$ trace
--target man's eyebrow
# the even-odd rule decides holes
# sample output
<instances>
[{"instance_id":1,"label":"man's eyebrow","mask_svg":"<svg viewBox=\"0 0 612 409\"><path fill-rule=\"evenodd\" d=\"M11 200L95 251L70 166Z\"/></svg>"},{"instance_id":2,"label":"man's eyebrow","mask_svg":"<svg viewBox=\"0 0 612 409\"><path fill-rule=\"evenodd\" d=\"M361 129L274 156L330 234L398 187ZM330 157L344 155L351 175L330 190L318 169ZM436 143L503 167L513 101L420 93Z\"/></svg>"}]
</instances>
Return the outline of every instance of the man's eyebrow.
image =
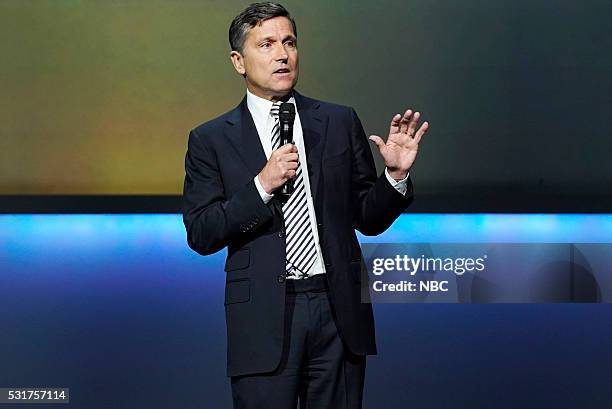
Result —
<instances>
[{"instance_id":1,"label":"man's eyebrow","mask_svg":"<svg viewBox=\"0 0 612 409\"><path fill-rule=\"evenodd\" d=\"M258 39L257 42L258 43L260 43L266 41L274 41L274 38L270 36L266 36L268 37L263 37Z\"/></svg>"},{"instance_id":2,"label":"man's eyebrow","mask_svg":"<svg viewBox=\"0 0 612 409\"><path fill-rule=\"evenodd\" d=\"M258 44L265 41L276 41L274 37L272 36L268 36L258 39L257 42ZM285 36L282 41L291 40L296 41L297 39L293 34L289 34Z\"/></svg>"}]
</instances>

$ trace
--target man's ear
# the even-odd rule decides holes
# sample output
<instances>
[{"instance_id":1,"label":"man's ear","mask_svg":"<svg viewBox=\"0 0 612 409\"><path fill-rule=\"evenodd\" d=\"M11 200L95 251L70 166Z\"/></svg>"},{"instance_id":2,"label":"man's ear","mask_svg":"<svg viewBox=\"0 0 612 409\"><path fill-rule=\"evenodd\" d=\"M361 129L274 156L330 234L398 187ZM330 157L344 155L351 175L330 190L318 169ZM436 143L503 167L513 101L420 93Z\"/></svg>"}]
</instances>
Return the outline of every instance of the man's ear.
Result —
<instances>
[{"instance_id":1,"label":"man's ear","mask_svg":"<svg viewBox=\"0 0 612 409\"><path fill-rule=\"evenodd\" d=\"M244 61L243 57L239 52L235 51L231 51L230 55L230 59L236 71L240 74L244 76L246 72L244 65Z\"/></svg>"}]
</instances>

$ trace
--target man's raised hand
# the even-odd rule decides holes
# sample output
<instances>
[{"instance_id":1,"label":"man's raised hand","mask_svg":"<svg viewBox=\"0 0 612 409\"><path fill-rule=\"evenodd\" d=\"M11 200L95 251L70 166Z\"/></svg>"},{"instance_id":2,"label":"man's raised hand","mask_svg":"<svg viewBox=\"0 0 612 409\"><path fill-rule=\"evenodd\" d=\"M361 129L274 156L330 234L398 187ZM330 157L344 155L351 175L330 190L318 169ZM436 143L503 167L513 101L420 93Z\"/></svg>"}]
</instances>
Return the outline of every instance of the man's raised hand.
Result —
<instances>
[{"instance_id":1,"label":"man's raised hand","mask_svg":"<svg viewBox=\"0 0 612 409\"><path fill-rule=\"evenodd\" d=\"M417 154L420 140L429 128L429 122L424 122L415 133L420 114L409 109L403 115L397 114L393 117L390 126L389 135L386 142L380 137L376 135L372 135L368 138L378 146L381 155L388 170L390 176L397 180L405 178L409 170L415 161Z\"/></svg>"}]
</instances>

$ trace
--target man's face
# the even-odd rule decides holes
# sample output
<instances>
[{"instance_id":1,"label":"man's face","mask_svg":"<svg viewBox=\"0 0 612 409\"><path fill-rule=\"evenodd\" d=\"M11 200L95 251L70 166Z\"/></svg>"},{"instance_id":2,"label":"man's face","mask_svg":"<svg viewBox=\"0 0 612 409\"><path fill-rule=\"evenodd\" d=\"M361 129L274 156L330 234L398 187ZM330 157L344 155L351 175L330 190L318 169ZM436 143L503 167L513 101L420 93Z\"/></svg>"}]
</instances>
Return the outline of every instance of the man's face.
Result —
<instances>
[{"instance_id":1,"label":"man's face","mask_svg":"<svg viewBox=\"0 0 612 409\"><path fill-rule=\"evenodd\" d=\"M290 19L284 17L275 17L264 21L248 31L242 53L234 51L229 55L236 70L241 74L246 74L247 87L253 94L269 100L276 100L285 95L292 90L298 80L298 61L297 42Z\"/></svg>"}]
</instances>

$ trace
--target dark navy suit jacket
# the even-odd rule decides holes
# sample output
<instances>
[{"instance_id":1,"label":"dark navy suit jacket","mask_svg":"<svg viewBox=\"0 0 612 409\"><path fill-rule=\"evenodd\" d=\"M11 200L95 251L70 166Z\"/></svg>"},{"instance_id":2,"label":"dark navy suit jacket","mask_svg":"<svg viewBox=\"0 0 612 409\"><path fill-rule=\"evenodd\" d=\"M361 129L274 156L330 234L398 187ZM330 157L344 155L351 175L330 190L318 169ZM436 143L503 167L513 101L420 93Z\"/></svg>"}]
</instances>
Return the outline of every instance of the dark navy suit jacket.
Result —
<instances>
[{"instance_id":1,"label":"dark navy suit jacket","mask_svg":"<svg viewBox=\"0 0 612 409\"><path fill-rule=\"evenodd\" d=\"M190 132L185 162L186 172L183 201L183 216L189 246L199 254L208 255L227 247L225 301L227 336L227 376L233 376L272 371L280 364L283 341L285 294L285 249L284 222L278 201L263 202L253 180L266 164L266 157L245 98L236 108L195 128ZM303 130L308 169L324 263L329 284L329 295L340 335L353 354L377 354L372 306L369 302L368 281L355 229L366 235L376 235L384 232L413 200L412 184L409 178L405 197L392 186L382 172L378 177L369 144L360 121L352 108L311 99L293 91Z\"/></svg>"}]
</instances>

